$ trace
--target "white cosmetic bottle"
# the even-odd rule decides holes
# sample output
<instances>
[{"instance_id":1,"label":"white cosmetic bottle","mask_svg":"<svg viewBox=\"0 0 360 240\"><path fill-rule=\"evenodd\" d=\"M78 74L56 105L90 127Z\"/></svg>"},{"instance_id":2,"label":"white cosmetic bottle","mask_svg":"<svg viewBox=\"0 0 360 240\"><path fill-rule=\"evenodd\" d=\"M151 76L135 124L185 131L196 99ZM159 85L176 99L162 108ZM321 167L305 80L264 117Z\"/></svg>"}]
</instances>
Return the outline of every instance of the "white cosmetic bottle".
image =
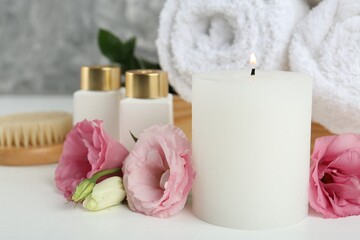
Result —
<instances>
[{"instance_id":1,"label":"white cosmetic bottle","mask_svg":"<svg viewBox=\"0 0 360 240\"><path fill-rule=\"evenodd\" d=\"M126 72L125 87L126 87L125 98L120 101L120 141L128 150L132 149L135 143L131 136L130 132L134 134L137 138L143 130L153 125L160 124L173 124L173 99L172 95L168 93L168 80L166 72L159 70L131 70Z\"/></svg>"},{"instance_id":2,"label":"white cosmetic bottle","mask_svg":"<svg viewBox=\"0 0 360 240\"><path fill-rule=\"evenodd\" d=\"M83 119L92 120L98 119L103 121L103 125L105 132L113 138L119 141L119 102L121 98L120 88L121 76L121 69L117 66L86 66L81 68L81 90L74 92L74 108L73 119L74 125L78 122L85 120Z\"/></svg>"}]
</instances>

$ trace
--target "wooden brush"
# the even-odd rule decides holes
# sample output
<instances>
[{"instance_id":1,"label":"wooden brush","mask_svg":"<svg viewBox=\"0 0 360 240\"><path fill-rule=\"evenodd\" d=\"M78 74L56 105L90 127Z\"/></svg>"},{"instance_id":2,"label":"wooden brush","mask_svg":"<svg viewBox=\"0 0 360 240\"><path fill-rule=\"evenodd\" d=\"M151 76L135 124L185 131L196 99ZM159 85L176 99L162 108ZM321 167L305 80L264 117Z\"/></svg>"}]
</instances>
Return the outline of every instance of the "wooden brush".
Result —
<instances>
[{"instance_id":1,"label":"wooden brush","mask_svg":"<svg viewBox=\"0 0 360 240\"><path fill-rule=\"evenodd\" d=\"M0 117L0 165L31 165L57 162L62 151L62 146L66 136L72 127L72 115L64 112L35 112L31 113L20 113Z\"/></svg>"}]
</instances>

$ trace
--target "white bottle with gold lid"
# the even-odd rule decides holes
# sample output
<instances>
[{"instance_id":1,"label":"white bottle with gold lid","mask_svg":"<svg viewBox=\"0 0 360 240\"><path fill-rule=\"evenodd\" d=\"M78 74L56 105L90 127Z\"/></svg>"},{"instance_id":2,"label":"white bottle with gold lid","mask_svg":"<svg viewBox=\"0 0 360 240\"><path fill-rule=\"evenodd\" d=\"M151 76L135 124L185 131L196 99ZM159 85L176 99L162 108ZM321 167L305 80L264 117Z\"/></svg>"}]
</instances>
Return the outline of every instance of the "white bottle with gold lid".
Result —
<instances>
[{"instance_id":1,"label":"white bottle with gold lid","mask_svg":"<svg viewBox=\"0 0 360 240\"><path fill-rule=\"evenodd\" d=\"M104 131L114 139L119 140L119 102L121 98L120 88L121 76L121 69L117 66L86 66L81 68L81 90L74 92L74 108L73 119L74 125L78 122L85 120L83 119L92 120L103 120Z\"/></svg>"},{"instance_id":2,"label":"white bottle with gold lid","mask_svg":"<svg viewBox=\"0 0 360 240\"><path fill-rule=\"evenodd\" d=\"M153 125L160 124L173 124L173 99L172 95L168 93L168 80L166 72L159 70L131 70L126 72L125 86L126 88L125 93L126 97L120 101L120 141L128 150L132 149L135 143L130 134L130 130L136 137L145 129Z\"/></svg>"}]
</instances>

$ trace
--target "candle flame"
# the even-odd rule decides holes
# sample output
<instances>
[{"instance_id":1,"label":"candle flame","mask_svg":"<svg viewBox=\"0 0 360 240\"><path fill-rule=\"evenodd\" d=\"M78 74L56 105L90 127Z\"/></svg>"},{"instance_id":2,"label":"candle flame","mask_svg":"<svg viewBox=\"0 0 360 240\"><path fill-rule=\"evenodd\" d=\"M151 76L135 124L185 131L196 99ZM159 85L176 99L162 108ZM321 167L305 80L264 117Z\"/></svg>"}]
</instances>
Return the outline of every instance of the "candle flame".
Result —
<instances>
[{"instance_id":1,"label":"candle flame","mask_svg":"<svg viewBox=\"0 0 360 240\"><path fill-rule=\"evenodd\" d=\"M254 53L251 53L250 60L250 64L254 66L256 65L257 61L256 62L256 57Z\"/></svg>"}]
</instances>

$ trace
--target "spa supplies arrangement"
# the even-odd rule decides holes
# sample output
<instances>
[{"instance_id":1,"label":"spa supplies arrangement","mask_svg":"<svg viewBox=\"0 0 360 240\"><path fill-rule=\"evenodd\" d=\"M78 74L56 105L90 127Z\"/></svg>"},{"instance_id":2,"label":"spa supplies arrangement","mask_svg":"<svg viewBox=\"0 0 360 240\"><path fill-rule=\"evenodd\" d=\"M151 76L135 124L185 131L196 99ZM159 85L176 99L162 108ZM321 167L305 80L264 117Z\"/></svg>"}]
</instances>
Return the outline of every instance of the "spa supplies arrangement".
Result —
<instances>
[{"instance_id":1,"label":"spa supplies arrangement","mask_svg":"<svg viewBox=\"0 0 360 240\"><path fill-rule=\"evenodd\" d=\"M173 124L173 96L168 93L168 80L166 72L159 70L131 70L126 72L126 78L125 82L126 88L125 98L120 101L120 141L127 149L131 150L135 143L130 133L130 132L136 136L137 136L145 129L156 124Z\"/></svg>"},{"instance_id":2,"label":"spa supplies arrangement","mask_svg":"<svg viewBox=\"0 0 360 240\"><path fill-rule=\"evenodd\" d=\"M205 72L193 75L193 146L195 170L197 171L193 192L193 210L195 215L208 222L221 226L249 230L259 230L277 228L291 225L301 221L308 215L308 177L310 148L312 85L312 79L305 75L291 72L269 71L261 71L257 70L255 75L251 75L250 70L238 71Z\"/></svg>"},{"instance_id":3,"label":"spa supplies arrangement","mask_svg":"<svg viewBox=\"0 0 360 240\"><path fill-rule=\"evenodd\" d=\"M206 2L199 0L167 0L160 16L159 36L156 42L161 68L169 73L169 79L171 84L180 95L187 101L191 101L192 89L192 74L198 72L220 70L233 70L242 69L247 66L249 52L253 51L263 60L259 63L258 68L272 70L288 70L287 51L294 27L309 10L306 0L270 1L259 0L251 1L233 1L229 0L217 1L212 0Z\"/></svg>"},{"instance_id":4,"label":"spa supplies arrangement","mask_svg":"<svg viewBox=\"0 0 360 240\"><path fill-rule=\"evenodd\" d=\"M322 124L332 132L337 133L360 133L360 47L359 34L360 24L359 20L360 8L360 2L348 0L324 0L317 5L299 24L295 30L292 40L289 53L290 65L292 70L305 73L314 77L313 120Z\"/></svg>"},{"instance_id":5,"label":"spa supplies arrangement","mask_svg":"<svg viewBox=\"0 0 360 240\"><path fill-rule=\"evenodd\" d=\"M110 137L104 130L101 121L84 121L76 125L67 138L63 154L56 172L56 184L66 198L92 211L98 211L121 203L126 195L129 208L133 211L156 217L169 217L180 211L183 207L195 176L192 203L194 215L214 224L232 228L258 230L282 227L297 223L307 216L307 195L309 175L309 136L311 104L311 80L299 73L258 71L254 68L243 71L232 71L204 73L195 75L199 79L194 86L193 132L194 168L192 162L190 142L185 137L181 130L169 125L152 127L143 131L130 154L121 144ZM358 170L357 137L350 134L348 136L330 137L324 141L318 141L314 151L310 179L310 202L316 211L323 213L325 217L340 217L358 214L357 175ZM217 85L221 85L220 95L208 97L217 89ZM242 89L243 95L235 94L236 87ZM348 188L352 189L353 195L346 194ZM213 113L205 106L210 106L214 109ZM201 79L202 74L207 79Z\"/></svg>"},{"instance_id":6,"label":"spa supplies arrangement","mask_svg":"<svg viewBox=\"0 0 360 240\"><path fill-rule=\"evenodd\" d=\"M116 115L120 131L119 139L109 135L115 130L106 128L106 119L101 116L90 117L77 123L66 139L63 152L55 174L56 185L68 200L95 212L119 204L126 198L129 207L132 211L155 217L166 218L174 215L183 208L193 184L192 209L195 216L211 224L243 230L262 230L282 228L299 223L308 216L308 203L326 218L335 218L360 214L359 208L360 164L359 136L352 133L321 138L316 141L310 168L310 148L313 81L318 82L324 76L324 82L340 75L336 66L345 66L349 74L337 81L354 95L359 92L358 86L352 83L359 74L344 56L350 55L356 61L356 56L350 48L357 49L353 35L356 28L348 21L348 16L356 16L358 6L345 0L341 7L338 0L326 0L320 3L295 29L295 25L308 13L308 5L302 0L280 1L210 1L205 5L200 0L188 1L168 0L161 14L159 36L157 44L161 64L164 69L169 71L170 79L183 98L192 102L192 146L181 130L173 126L172 96L168 94L167 73L159 70L132 70L126 72L126 97L121 100L119 106L109 105L107 112L108 116ZM273 69L289 70L288 55L290 51L291 68L298 67L301 72L316 67L308 76L302 73L268 70ZM346 30L350 31L347 48L338 47L338 38ZM316 83L314 92L321 91L322 98L313 97L317 101L327 100L322 89L332 90L328 85ZM314 32L312 21L318 13L322 18L315 24L326 24L325 29ZM250 56L253 67L249 68L245 54L255 50L260 60L256 67L255 55ZM345 113L358 110L350 104L359 104L354 97L351 102L342 101L347 107ZM324 47L338 50L341 59L334 59L332 51L317 51ZM356 112L354 118L346 129L359 129ZM119 49L114 47L115 56L110 48L106 53L113 62ZM333 29L331 20L340 21L345 30L335 25ZM321 108L317 112L326 112L329 107ZM341 101L339 95L334 95L334 101ZM134 45L135 41L129 40L125 45ZM123 65L129 65L134 60L124 61ZM109 35L114 42L122 43ZM331 15L322 14L326 9ZM338 92L345 92L340 86Z\"/></svg>"},{"instance_id":7,"label":"spa supplies arrangement","mask_svg":"<svg viewBox=\"0 0 360 240\"><path fill-rule=\"evenodd\" d=\"M115 139L119 140L119 102L121 98L120 84L121 74L120 66L86 66L81 68L81 90L74 93L74 125L79 122L83 121L85 119L92 120L99 119L104 121L104 129Z\"/></svg>"},{"instance_id":8,"label":"spa supplies arrangement","mask_svg":"<svg viewBox=\"0 0 360 240\"><path fill-rule=\"evenodd\" d=\"M72 127L72 115L64 112L32 112L28 113L19 113L0 117L0 165L29 165L51 163L57 162L62 150L65 137Z\"/></svg>"}]
</instances>

